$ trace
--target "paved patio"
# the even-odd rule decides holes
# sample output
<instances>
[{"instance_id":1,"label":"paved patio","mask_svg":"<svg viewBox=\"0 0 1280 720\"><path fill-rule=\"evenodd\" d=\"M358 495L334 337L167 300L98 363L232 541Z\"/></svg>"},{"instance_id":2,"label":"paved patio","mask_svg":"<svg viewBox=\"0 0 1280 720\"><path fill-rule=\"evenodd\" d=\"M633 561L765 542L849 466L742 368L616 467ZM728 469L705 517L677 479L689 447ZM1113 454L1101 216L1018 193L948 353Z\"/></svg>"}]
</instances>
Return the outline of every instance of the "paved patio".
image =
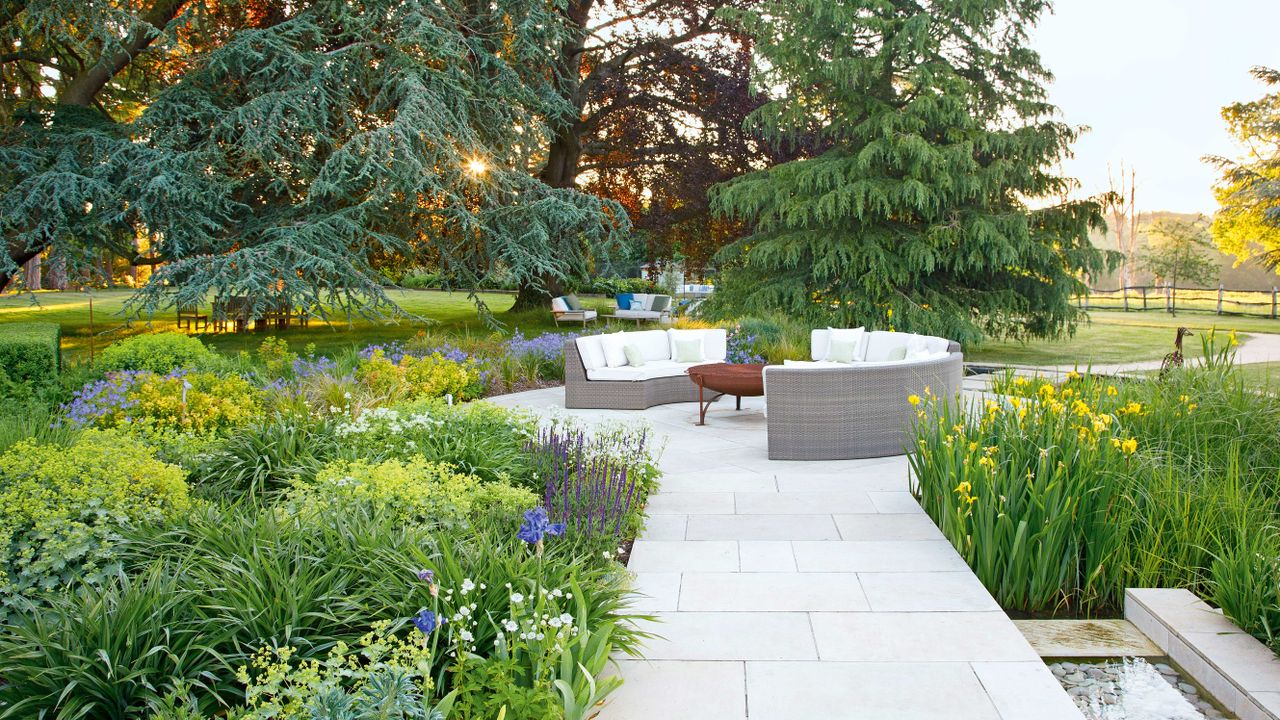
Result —
<instances>
[{"instance_id":1,"label":"paved patio","mask_svg":"<svg viewBox=\"0 0 1280 720\"><path fill-rule=\"evenodd\" d=\"M662 618L641 659L618 662L626 682L601 715L602 720L800 720L905 720L921 718L956 720L1081 720L1078 711L1034 651L909 494L906 457L830 462L784 462L767 460L763 398L744 398L742 412L733 411L732 398L713 404L705 427L698 427L696 403L661 406L645 411L563 410L563 390L556 388L498 397L495 402L541 412L567 412L592 420L646 421L667 438L661 493L651 498L648 526L635 544L630 561L640 597L637 610Z\"/></svg>"}]
</instances>

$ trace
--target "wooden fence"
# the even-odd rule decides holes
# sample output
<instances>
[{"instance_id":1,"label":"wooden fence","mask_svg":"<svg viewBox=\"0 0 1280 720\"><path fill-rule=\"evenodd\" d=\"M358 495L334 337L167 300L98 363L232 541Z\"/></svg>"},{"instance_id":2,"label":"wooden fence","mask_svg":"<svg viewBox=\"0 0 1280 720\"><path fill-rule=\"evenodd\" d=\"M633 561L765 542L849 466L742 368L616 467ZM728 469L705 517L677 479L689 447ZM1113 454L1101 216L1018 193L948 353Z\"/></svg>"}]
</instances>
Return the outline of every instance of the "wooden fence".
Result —
<instances>
[{"instance_id":1,"label":"wooden fence","mask_svg":"<svg viewBox=\"0 0 1280 720\"><path fill-rule=\"evenodd\" d=\"M1077 307L1088 310L1159 311L1171 312L1180 311L1210 312L1219 315L1236 315L1266 317L1276 319L1280 297L1280 288L1273 287L1271 291L1230 290L1221 285L1216 289L1176 288L1163 285L1150 286L1134 286L1111 290L1090 289L1087 294L1076 296Z\"/></svg>"}]
</instances>

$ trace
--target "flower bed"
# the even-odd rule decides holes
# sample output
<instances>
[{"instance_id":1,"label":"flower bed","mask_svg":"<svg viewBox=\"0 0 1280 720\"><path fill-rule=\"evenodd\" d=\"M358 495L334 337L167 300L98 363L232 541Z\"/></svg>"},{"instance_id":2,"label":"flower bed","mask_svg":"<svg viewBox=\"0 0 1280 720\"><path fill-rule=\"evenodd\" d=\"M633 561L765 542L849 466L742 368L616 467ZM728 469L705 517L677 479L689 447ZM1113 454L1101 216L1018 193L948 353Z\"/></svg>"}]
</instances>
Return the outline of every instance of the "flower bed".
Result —
<instances>
[{"instance_id":1,"label":"flower bed","mask_svg":"<svg viewBox=\"0 0 1280 720\"><path fill-rule=\"evenodd\" d=\"M193 352L186 343L154 343L145 347L145 369L126 368L89 381L54 419L57 432L34 432L0 456L0 537L10 550L0 580L0 713L16 716L315 718L376 707L388 716L460 719L587 718L620 681L603 675L610 653L632 651L640 637L624 604L630 578L616 556L641 524L643 507L656 477L656 451L643 427L581 428L561 419L543 426L529 416L468 399L491 387L498 373L477 353L423 342L403 347L380 347L334 359L297 354L271 340L255 355L230 358ZM531 366L553 362L556 340L515 338L502 345Z\"/></svg>"},{"instance_id":2,"label":"flower bed","mask_svg":"<svg viewBox=\"0 0 1280 720\"><path fill-rule=\"evenodd\" d=\"M1280 456L1280 399L1251 391L1230 361L1228 350L1206 347L1207 366L1177 371L1159 380L1120 382L1073 373L1065 383L1013 378L1001 387L1006 393L975 409L934 397L919 398L918 451L911 460L921 504L1004 608L1034 614L1116 614L1126 587L1187 587L1214 603L1243 628L1280 650Z\"/></svg>"}]
</instances>

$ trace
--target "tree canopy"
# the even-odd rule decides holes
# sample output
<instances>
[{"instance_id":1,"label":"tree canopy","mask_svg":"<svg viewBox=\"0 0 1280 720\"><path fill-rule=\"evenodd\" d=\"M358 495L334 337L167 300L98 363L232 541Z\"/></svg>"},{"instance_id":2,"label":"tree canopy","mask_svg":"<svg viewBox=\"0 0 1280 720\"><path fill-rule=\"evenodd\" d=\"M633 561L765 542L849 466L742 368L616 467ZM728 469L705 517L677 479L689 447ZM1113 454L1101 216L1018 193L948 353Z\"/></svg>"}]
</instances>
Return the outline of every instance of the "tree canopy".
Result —
<instances>
[{"instance_id":1,"label":"tree canopy","mask_svg":"<svg viewBox=\"0 0 1280 720\"><path fill-rule=\"evenodd\" d=\"M30 254L55 246L70 257L102 245L131 255L134 238L144 238L137 262L162 263L139 299L142 306L203 300L209 293L245 293L264 303L280 292L293 300L368 309L386 302L375 256L429 257L462 285L478 284L497 272L522 280L586 275L591 251L616 241L628 226L622 207L570 188L551 187L534 176L549 139L569 106L557 89L553 52L566 38L563 17L552 4L510 0L492 2L384 0L200 4L152 0L149 7L101 2L64 3L87 13L69 29L49 26L46 45L29 40L48 8L7 3L0 21L7 47L22 49L22 59L4 58L6 125L0 140L0 221L9 251L0 261L6 277ZM59 49L70 33L83 47L71 50L96 77L106 74L100 88L84 98ZM121 44L112 28L132 28Z\"/></svg>"},{"instance_id":2,"label":"tree canopy","mask_svg":"<svg viewBox=\"0 0 1280 720\"><path fill-rule=\"evenodd\" d=\"M713 205L727 216L751 224L751 234L722 251L723 274L710 310L725 313L780 311L818 323L860 324L926 331L971 341L983 335L1052 336L1070 328L1078 316L1069 299L1084 288L1083 275L1103 271L1109 258L1089 242L1088 230L1102 224L1101 201L1065 201L1073 183L1053 171L1080 131L1057 120L1043 88L1050 75L1027 44L1027 33L1047 4L1033 0L959 0L952 2L869 0L767 0L728 14L757 43L757 88L781 88L781 96L752 113L751 124L773 142L785 144L810 135L829 148L820 155L749 173L715 189Z\"/></svg>"},{"instance_id":3,"label":"tree canopy","mask_svg":"<svg viewBox=\"0 0 1280 720\"><path fill-rule=\"evenodd\" d=\"M1148 246L1142 250L1139 256L1140 264L1156 278L1176 288L1180 284L1204 285L1218 279L1218 264L1206 252L1212 247L1206 223L1200 219L1190 221L1171 218L1163 218L1155 221L1147 230L1150 240Z\"/></svg>"},{"instance_id":4,"label":"tree canopy","mask_svg":"<svg viewBox=\"0 0 1280 720\"><path fill-rule=\"evenodd\" d=\"M1216 157L1207 158L1219 167L1222 174L1214 192L1220 206L1210 229L1219 248L1242 261L1255 256L1280 272L1280 71L1257 66L1252 72L1256 78L1276 90L1255 101L1238 103L1223 108L1222 114L1230 132L1247 150L1247 156L1238 160Z\"/></svg>"}]
</instances>

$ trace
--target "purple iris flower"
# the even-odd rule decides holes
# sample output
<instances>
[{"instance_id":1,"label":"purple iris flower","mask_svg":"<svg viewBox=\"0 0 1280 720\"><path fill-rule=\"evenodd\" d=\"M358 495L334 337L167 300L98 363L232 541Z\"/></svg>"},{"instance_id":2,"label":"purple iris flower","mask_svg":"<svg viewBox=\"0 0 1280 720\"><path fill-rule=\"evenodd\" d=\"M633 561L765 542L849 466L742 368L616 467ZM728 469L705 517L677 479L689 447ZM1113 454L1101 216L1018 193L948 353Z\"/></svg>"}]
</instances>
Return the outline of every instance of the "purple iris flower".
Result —
<instances>
[{"instance_id":1,"label":"purple iris flower","mask_svg":"<svg viewBox=\"0 0 1280 720\"><path fill-rule=\"evenodd\" d=\"M551 523L544 507L538 507L523 513L525 521L521 526L517 534L518 538L531 544L541 543L545 535L558 536L565 532L565 523Z\"/></svg>"},{"instance_id":2,"label":"purple iris flower","mask_svg":"<svg viewBox=\"0 0 1280 720\"><path fill-rule=\"evenodd\" d=\"M434 581L434 571L430 569L424 569L417 572L418 579L430 583Z\"/></svg>"},{"instance_id":3,"label":"purple iris flower","mask_svg":"<svg viewBox=\"0 0 1280 720\"><path fill-rule=\"evenodd\" d=\"M425 635L430 635L439 623L436 614L432 611L424 608L413 618L412 623Z\"/></svg>"}]
</instances>

